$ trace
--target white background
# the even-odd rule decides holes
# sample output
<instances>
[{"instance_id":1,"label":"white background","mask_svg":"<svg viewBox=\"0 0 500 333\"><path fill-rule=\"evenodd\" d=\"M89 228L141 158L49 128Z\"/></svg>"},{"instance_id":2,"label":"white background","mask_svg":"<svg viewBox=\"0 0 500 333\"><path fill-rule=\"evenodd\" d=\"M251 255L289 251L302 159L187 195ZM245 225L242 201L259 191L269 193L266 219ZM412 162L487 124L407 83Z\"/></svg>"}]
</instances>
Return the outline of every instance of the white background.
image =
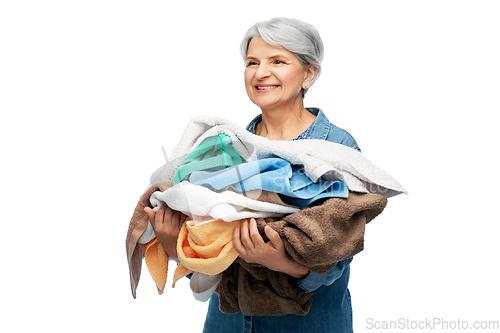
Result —
<instances>
[{"instance_id":1,"label":"white background","mask_svg":"<svg viewBox=\"0 0 500 333\"><path fill-rule=\"evenodd\" d=\"M144 270L135 301L131 296L125 252L125 238L131 214L153 171L163 163L162 144L170 154L189 118L201 114L219 115L244 126L261 111L248 100L243 86L243 61L239 54L239 41L252 23L278 16L298 18L313 24L322 35L326 50L322 75L305 98L305 106L321 107L332 122L353 134L366 156L397 179L411 193L391 199L385 212L367 226L365 248L352 263L350 289L352 293L355 331L366 331L367 321L440 318L450 321L499 320L500 274L498 269L499 201L498 112L500 108L500 4L496 1L269 1L247 2L225 1L16 1L0 3L1 225L1 323L12 332L42 331L61 332L168 332L184 327L181 332L201 332L207 305L193 300L186 280L159 296L148 272Z\"/></svg>"}]
</instances>

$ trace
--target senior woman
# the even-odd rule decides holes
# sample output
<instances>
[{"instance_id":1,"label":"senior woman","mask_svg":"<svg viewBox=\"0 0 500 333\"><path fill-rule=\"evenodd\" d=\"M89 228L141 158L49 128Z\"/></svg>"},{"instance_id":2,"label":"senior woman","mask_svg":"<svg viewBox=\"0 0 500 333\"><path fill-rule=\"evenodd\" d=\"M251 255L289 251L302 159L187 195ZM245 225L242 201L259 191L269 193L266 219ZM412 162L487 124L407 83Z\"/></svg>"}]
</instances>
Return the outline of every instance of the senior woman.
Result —
<instances>
[{"instance_id":1,"label":"senior woman","mask_svg":"<svg viewBox=\"0 0 500 333\"><path fill-rule=\"evenodd\" d=\"M241 44L241 51L246 66L244 78L247 94L253 103L260 107L262 113L253 119L247 127L248 131L272 140L286 140L319 139L339 143L359 150L357 143L350 134L332 124L319 108L304 108L303 99L305 94L319 76L323 57L323 43L317 31L313 26L295 19L276 18L268 21L257 23L247 31ZM219 311L219 299L217 294L213 294L210 301L204 329L205 333L268 332L352 332L352 315L351 300L348 288L350 257L340 262L331 270L323 274L317 274L296 262L285 252L283 243L278 233L269 227L264 228L270 242L265 242L259 233L255 219L249 219L242 222L240 229L235 229L233 236L233 244L240 257L247 262L260 264L271 270L288 274L304 292L314 292L312 305L308 314L304 316L293 315L279 316L247 316L242 313L228 314ZM175 257L175 246L169 248L167 244L174 244L180 226L185 219L182 215L167 208L160 210L153 225L156 235L165 248L170 257ZM154 213L150 211L150 220L154 222Z\"/></svg>"},{"instance_id":2,"label":"senior woman","mask_svg":"<svg viewBox=\"0 0 500 333\"><path fill-rule=\"evenodd\" d=\"M320 74L324 48L320 36L314 27L298 20L281 18L277 18L264 22L257 23L247 31L241 44L241 51L246 67L244 76L246 91L251 101L261 109L262 114L253 119L247 127L248 131L272 140L322 139L342 144L359 150L357 143L348 133L332 124L321 110L316 108L305 108L303 102L304 96ZM352 314L351 301L348 287L350 258L339 263L329 272L322 274L316 274L295 262L285 251L279 235L269 227L264 228L270 242L264 242L257 229L256 220L250 219L242 223L240 230L236 229L233 238L234 246L242 259L248 262L261 264L272 270L285 273L296 280L298 286L308 292L314 291L313 303L309 313L305 316L290 315L275 317L250 317L241 313L233 314L224 314L218 309L219 298L214 294L210 301L204 332L222 333L227 332L352 332Z\"/></svg>"}]
</instances>

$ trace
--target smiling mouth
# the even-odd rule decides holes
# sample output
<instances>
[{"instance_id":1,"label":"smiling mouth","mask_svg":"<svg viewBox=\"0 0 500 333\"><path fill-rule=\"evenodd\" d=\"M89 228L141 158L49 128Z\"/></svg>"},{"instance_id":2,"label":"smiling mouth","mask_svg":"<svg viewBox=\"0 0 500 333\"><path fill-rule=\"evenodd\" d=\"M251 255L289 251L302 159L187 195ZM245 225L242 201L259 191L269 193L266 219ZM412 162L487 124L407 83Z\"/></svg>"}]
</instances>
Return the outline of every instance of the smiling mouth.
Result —
<instances>
[{"instance_id":1,"label":"smiling mouth","mask_svg":"<svg viewBox=\"0 0 500 333\"><path fill-rule=\"evenodd\" d=\"M265 90L274 89L279 87L278 85L275 85L271 86L256 86L256 89L259 90Z\"/></svg>"}]
</instances>

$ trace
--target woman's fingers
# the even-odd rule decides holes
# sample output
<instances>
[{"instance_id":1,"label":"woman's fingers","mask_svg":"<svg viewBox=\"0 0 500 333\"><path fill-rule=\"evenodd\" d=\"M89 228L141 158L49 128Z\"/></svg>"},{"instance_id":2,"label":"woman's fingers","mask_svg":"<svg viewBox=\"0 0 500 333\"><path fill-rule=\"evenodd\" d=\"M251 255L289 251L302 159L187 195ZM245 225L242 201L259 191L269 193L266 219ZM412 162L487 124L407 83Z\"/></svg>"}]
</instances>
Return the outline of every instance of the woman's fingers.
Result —
<instances>
[{"instance_id":1,"label":"woman's fingers","mask_svg":"<svg viewBox=\"0 0 500 333\"><path fill-rule=\"evenodd\" d=\"M249 226L248 219L244 219L241 223L240 228L240 241L247 251L253 249L254 245L250 236Z\"/></svg>"},{"instance_id":2,"label":"woman's fingers","mask_svg":"<svg viewBox=\"0 0 500 333\"><path fill-rule=\"evenodd\" d=\"M276 247L271 241L270 244L265 243L258 229L256 220L253 218L242 220L240 228L236 228L233 232L233 246L243 260L254 263L264 263L276 248L279 247L279 242L280 238L279 235L270 234L273 239L273 242L277 244Z\"/></svg>"},{"instance_id":3,"label":"woman's fingers","mask_svg":"<svg viewBox=\"0 0 500 333\"><path fill-rule=\"evenodd\" d=\"M163 213L163 216L162 223L171 223L172 219L173 215L174 217L174 212L171 208L167 206L164 206L161 208L165 207L165 209Z\"/></svg>"},{"instance_id":4,"label":"woman's fingers","mask_svg":"<svg viewBox=\"0 0 500 333\"><path fill-rule=\"evenodd\" d=\"M245 255L246 252L244 247L241 242L240 234L240 230L239 228L235 228L233 231L232 239L234 248L238 253L240 256Z\"/></svg>"},{"instance_id":5,"label":"woman's fingers","mask_svg":"<svg viewBox=\"0 0 500 333\"><path fill-rule=\"evenodd\" d=\"M249 231L250 237L254 246L255 247L264 246L265 244L264 240L263 239L258 230L256 220L252 217L249 221Z\"/></svg>"},{"instance_id":6,"label":"woman's fingers","mask_svg":"<svg viewBox=\"0 0 500 333\"><path fill-rule=\"evenodd\" d=\"M160 207L157 211L152 219L150 217L150 222L152 225L154 229L156 225L161 226L163 223L163 218L166 208L165 204L164 206ZM149 214L148 215L149 217Z\"/></svg>"},{"instance_id":7,"label":"woman's fingers","mask_svg":"<svg viewBox=\"0 0 500 333\"><path fill-rule=\"evenodd\" d=\"M185 214L173 210L166 205L164 205L158 209L156 213L150 208L145 208L144 210L148 216L154 231L157 239L159 240L168 256L173 259L177 258L177 252L176 247L179 233L183 224L188 218Z\"/></svg>"},{"instance_id":8,"label":"woman's fingers","mask_svg":"<svg viewBox=\"0 0 500 333\"><path fill-rule=\"evenodd\" d=\"M173 211L172 219L172 223L175 228L179 230L180 230L185 221L188 219L188 216L179 211Z\"/></svg>"},{"instance_id":9,"label":"woman's fingers","mask_svg":"<svg viewBox=\"0 0 500 333\"><path fill-rule=\"evenodd\" d=\"M247 254L248 255L255 251L255 246L253 240L254 236L251 235L255 232L249 222L249 219L243 219L241 222L240 227L233 230L233 245L235 249L240 255L242 257L247 258Z\"/></svg>"},{"instance_id":10,"label":"woman's fingers","mask_svg":"<svg viewBox=\"0 0 500 333\"><path fill-rule=\"evenodd\" d=\"M266 225L264 230L266 234L267 238L268 237L271 244L275 249L279 249L283 248L283 242L281 238L278 233L273 229L270 226Z\"/></svg>"}]
</instances>

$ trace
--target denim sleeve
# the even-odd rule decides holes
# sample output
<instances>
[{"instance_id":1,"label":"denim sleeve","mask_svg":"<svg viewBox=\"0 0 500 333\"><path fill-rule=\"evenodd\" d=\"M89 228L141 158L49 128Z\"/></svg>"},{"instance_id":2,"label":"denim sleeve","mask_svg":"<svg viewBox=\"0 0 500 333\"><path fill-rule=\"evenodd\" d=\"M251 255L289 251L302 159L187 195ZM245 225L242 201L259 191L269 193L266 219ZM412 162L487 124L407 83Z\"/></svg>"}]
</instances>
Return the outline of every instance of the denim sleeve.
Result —
<instances>
[{"instance_id":1,"label":"denim sleeve","mask_svg":"<svg viewBox=\"0 0 500 333\"><path fill-rule=\"evenodd\" d=\"M357 150L357 151L361 152L361 150L358 145L354 138L352 136L348 136L350 137L346 137L342 142L339 142L344 145L352 148Z\"/></svg>"},{"instance_id":2,"label":"denim sleeve","mask_svg":"<svg viewBox=\"0 0 500 333\"><path fill-rule=\"evenodd\" d=\"M332 124L330 124L330 129L327 137L326 140L327 141L338 143L360 151L362 151L361 150L355 139L346 131Z\"/></svg>"},{"instance_id":3,"label":"denim sleeve","mask_svg":"<svg viewBox=\"0 0 500 333\"><path fill-rule=\"evenodd\" d=\"M345 269L348 267L352 260L352 258L350 258L339 262L334 268L329 271L322 274L318 274L311 271L305 278L301 279L294 279L299 287L307 293L312 292L324 285L330 285L334 283L337 279L341 277Z\"/></svg>"}]
</instances>

